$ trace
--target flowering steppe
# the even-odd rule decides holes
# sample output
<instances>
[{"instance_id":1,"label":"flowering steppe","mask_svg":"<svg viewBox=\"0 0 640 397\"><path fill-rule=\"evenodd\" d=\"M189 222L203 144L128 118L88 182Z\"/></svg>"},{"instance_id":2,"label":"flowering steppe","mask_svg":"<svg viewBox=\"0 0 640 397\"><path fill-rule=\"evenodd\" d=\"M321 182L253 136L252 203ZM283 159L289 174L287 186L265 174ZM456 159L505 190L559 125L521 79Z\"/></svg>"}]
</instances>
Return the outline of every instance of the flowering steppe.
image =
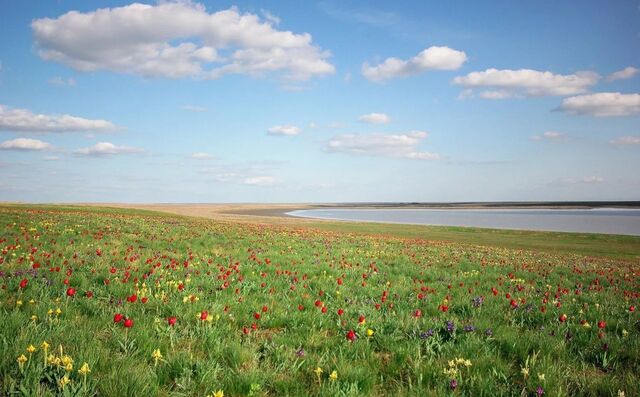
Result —
<instances>
[{"instance_id":1,"label":"flowering steppe","mask_svg":"<svg viewBox=\"0 0 640 397\"><path fill-rule=\"evenodd\" d=\"M286 226L217 221L119 209L0 206L0 391L1 395L192 396L368 395L473 396L640 396L640 267L637 260L588 257L581 255L396 237Z\"/></svg>"}]
</instances>

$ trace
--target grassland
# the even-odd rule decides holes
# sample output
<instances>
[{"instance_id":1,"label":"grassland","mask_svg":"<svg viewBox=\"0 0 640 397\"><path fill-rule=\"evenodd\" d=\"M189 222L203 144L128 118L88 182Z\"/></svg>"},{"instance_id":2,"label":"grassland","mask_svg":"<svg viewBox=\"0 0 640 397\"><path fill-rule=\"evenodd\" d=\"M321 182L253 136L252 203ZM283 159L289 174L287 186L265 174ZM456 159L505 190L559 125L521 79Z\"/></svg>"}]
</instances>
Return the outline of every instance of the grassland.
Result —
<instances>
[{"instance_id":1,"label":"grassland","mask_svg":"<svg viewBox=\"0 0 640 397\"><path fill-rule=\"evenodd\" d=\"M79 207L1 206L0 211L0 391L4 395L197 396L354 395L433 395L502 396L640 395L640 325L637 308L640 295L640 239L634 237L525 232L314 221L239 214L228 207L203 219L138 210Z\"/></svg>"}]
</instances>

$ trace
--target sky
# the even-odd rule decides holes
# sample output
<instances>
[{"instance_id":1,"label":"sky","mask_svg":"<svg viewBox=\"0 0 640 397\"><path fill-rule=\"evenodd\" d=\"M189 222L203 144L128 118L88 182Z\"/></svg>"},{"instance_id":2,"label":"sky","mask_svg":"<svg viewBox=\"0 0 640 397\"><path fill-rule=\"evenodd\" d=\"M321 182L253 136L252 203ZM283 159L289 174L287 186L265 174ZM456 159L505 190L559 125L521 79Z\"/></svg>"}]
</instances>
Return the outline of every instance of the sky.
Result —
<instances>
[{"instance_id":1,"label":"sky","mask_svg":"<svg viewBox=\"0 0 640 397\"><path fill-rule=\"evenodd\" d=\"M0 201L49 202L135 202L154 203L454 201L640 200L640 1L367 1L165 1L132 3L125 1L0 1Z\"/></svg>"}]
</instances>

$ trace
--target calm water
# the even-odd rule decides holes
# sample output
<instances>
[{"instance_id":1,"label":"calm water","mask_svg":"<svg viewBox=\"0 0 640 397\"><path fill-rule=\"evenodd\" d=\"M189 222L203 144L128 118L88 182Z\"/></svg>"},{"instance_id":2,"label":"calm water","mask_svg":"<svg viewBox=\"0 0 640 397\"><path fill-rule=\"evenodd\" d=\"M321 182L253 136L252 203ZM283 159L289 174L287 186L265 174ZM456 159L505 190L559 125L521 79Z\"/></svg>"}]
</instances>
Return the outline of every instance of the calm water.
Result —
<instances>
[{"instance_id":1,"label":"calm water","mask_svg":"<svg viewBox=\"0 0 640 397\"><path fill-rule=\"evenodd\" d=\"M595 209L587 210L553 209L445 209L438 210L433 209L315 209L294 211L287 213L292 216L329 219L431 225L460 226L509 229L597 233L635 235L640 235L640 210L630 209Z\"/></svg>"}]
</instances>

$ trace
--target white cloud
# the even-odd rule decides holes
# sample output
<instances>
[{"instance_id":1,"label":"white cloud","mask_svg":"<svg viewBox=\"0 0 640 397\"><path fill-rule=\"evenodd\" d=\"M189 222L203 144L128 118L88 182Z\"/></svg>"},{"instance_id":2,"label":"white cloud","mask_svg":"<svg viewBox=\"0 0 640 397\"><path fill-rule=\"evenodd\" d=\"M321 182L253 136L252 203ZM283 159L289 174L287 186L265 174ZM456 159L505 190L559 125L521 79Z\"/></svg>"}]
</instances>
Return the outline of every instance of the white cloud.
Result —
<instances>
[{"instance_id":1,"label":"white cloud","mask_svg":"<svg viewBox=\"0 0 640 397\"><path fill-rule=\"evenodd\" d=\"M217 78L230 73L244 74L260 76L272 72L278 73L287 79L302 80L335 72L334 66L327 61L331 54L313 45L311 35L307 33L298 34L274 28L278 20L269 14L263 20L257 15L249 13L241 14L235 7L211 13L201 4L189 1L162 1L155 5L136 3L122 7L104 8L86 13L71 11L57 18L45 18L34 20L31 25L39 55L43 59L62 63L82 72L102 70L153 77L176 78Z\"/></svg>"},{"instance_id":2,"label":"white cloud","mask_svg":"<svg viewBox=\"0 0 640 397\"><path fill-rule=\"evenodd\" d=\"M559 180L554 183L559 184L568 185L585 184L595 184L602 183L606 180L604 178L597 176L585 176L583 177L574 177L564 178Z\"/></svg>"},{"instance_id":3,"label":"white cloud","mask_svg":"<svg viewBox=\"0 0 640 397\"><path fill-rule=\"evenodd\" d=\"M52 148L51 144L36 139L20 138L10 140L0 143L0 150L9 150L32 151L39 151L48 150Z\"/></svg>"},{"instance_id":4,"label":"white cloud","mask_svg":"<svg viewBox=\"0 0 640 397\"><path fill-rule=\"evenodd\" d=\"M610 143L616 145L640 145L640 136L624 136L611 140Z\"/></svg>"},{"instance_id":5,"label":"white cloud","mask_svg":"<svg viewBox=\"0 0 640 397\"><path fill-rule=\"evenodd\" d=\"M248 177L243 180L243 184L248 185L263 186L267 186L275 184L277 181L275 177L269 176L256 176L254 177Z\"/></svg>"},{"instance_id":6,"label":"white cloud","mask_svg":"<svg viewBox=\"0 0 640 397\"><path fill-rule=\"evenodd\" d=\"M42 158L44 159L42 160L47 161L56 161L60 160L60 157L56 156L46 156Z\"/></svg>"},{"instance_id":7,"label":"white cloud","mask_svg":"<svg viewBox=\"0 0 640 397\"><path fill-rule=\"evenodd\" d=\"M189 156L193 159L204 160L213 158L213 156L208 153L204 152L196 152Z\"/></svg>"},{"instance_id":8,"label":"white cloud","mask_svg":"<svg viewBox=\"0 0 640 397\"><path fill-rule=\"evenodd\" d=\"M60 86L74 86L77 84L76 83L75 79L71 78L69 78L65 79L59 76L57 76L50 79L48 80L49 84Z\"/></svg>"},{"instance_id":9,"label":"white cloud","mask_svg":"<svg viewBox=\"0 0 640 397\"><path fill-rule=\"evenodd\" d=\"M547 131L540 135L534 135L531 140L540 141L544 140L551 141L558 141L565 140L566 138L566 134L560 132L554 131Z\"/></svg>"},{"instance_id":10,"label":"white cloud","mask_svg":"<svg viewBox=\"0 0 640 397\"><path fill-rule=\"evenodd\" d=\"M607 78L608 81L612 81L632 78L640 72L640 70L637 68L629 66L624 69L615 72L610 74Z\"/></svg>"},{"instance_id":11,"label":"white cloud","mask_svg":"<svg viewBox=\"0 0 640 397\"><path fill-rule=\"evenodd\" d=\"M581 71L568 75L561 75L546 71L540 71L528 69L510 70L500 70L493 68L482 71L469 73L465 76L459 76L453 79L453 83L469 89L487 89L479 95L488 99L499 99L517 95L538 96L561 96L579 94L585 92L599 81L600 77L597 73L588 71Z\"/></svg>"},{"instance_id":12,"label":"white cloud","mask_svg":"<svg viewBox=\"0 0 640 397\"><path fill-rule=\"evenodd\" d=\"M79 155L96 156L107 156L123 154L133 154L145 152L143 151L145 150L138 148L123 146L117 146L111 143L107 142L100 142L90 147L75 150L74 153Z\"/></svg>"},{"instance_id":13,"label":"white cloud","mask_svg":"<svg viewBox=\"0 0 640 397\"><path fill-rule=\"evenodd\" d=\"M207 110L207 108L205 107L193 105L183 105L182 108L183 110L191 112L206 112Z\"/></svg>"},{"instance_id":14,"label":"white cloud","mask_svg":"<svg viewBox=\"0 0 640 397\"><path fill-rule=\"evenodd\" d=\"M23 132L64 132L93 131L97 132L106 131L112 131L118 129L115 125L105 120L95 119L89 119L68 115L51 115L37 114L25 109L15 109L0 105L0 131Z\"/></svg>"},{"instance_id":15,"label":"white cloud","mask_svg":"<svg viewBox=\"0 0 640 397\"><path fill-rule=\"evenodd\" d=\"M640 113L640 94L622 94L618 92L604 92L599 93L583 95L565 98L559 108L559 110L576 115L589 115L599 117L626 116Z\"/></svg>"},{"instance_id":16,"label":"white cloud","mask_svg":"<svg viewBox=\"0 0 640 397\"><path fill-rule=\"evenodd\" d=\"M375 66L364 63L362 67L362 74L369 80L378 82L399 77L405 77L419 74L431 70L457 70L467 61L467 57L464 52L445 47L432 46L422 51L417 55L408 60L404 60L392 57Z\"/></svg>"},{"instance_id":17,"label":"white cloud","mask_svg":"<svg viewBox=\"0 0 640 397\"><path fill-rule=\"evenodd\" d=\"M379 133L365 134L345 134L339 135L331 139L328 143L327 150L331 152L338 152L350 154L414 159L429 160L436 160L441 158L439 154L419 151L418 146L428 135L426 132L418 131L413 131L403 134L383 134Z\"/></svg>"},{"instance_id":18,"label":"white cloud","mask_svg":"<svg viewBox=\"0 0 640 397\"><path fill-rule=\"evenodd\" d=\"M385 124L390 123L391 119L387 114L383 113L370 113L360 116L359 119L360 121L373 124Z\"/></svg>"},{"instance_id":19,"label":"white cloud","mask_svg":"<svg viewBox=\"0 0 640 397\"><path fill-rule=\"evenodd\" d=\"M267 130L268 135L276 135L293 136L297 135L302 131L298 127L290 125L279 125L271 127Z\"/></svg>"}]
</instances>

